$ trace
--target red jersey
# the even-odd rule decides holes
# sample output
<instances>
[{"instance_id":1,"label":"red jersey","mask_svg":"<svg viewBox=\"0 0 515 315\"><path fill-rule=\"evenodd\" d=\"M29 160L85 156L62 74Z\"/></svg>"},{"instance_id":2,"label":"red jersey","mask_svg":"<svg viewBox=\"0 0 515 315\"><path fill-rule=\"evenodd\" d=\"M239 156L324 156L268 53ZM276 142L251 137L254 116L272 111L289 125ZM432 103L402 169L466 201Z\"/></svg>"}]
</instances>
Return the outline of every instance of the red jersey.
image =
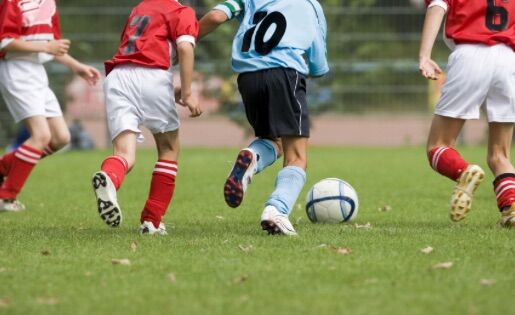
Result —
<instances>
[{"instance_id":1,"label":"red jersey","mask_svg":"<svg viewBox=\"0 0 515 315\"><path fill-rule=\"evenodd\" d=\"M488 45L505 44L515 50L515 0L426 0L426 4L431 5L437 5L443 7L447 12L445 31L446 37L453 40L456 44L465 43L475 43Z\"/></svg>"},{"instance_id":2,"label":"red jersey","mask_svg":"<svg viewBox=\"0 0 515 315\"><path fill-rule=\"evenodd\" d=\"M147 67L169 69L172 63L172 59L175 54L174 47L181 42L191 42L194 46L198 35L198 22L196 18L194 10L189 7L181 5L177 0L144 0L133 9L126 24L122 34L120 47L115 55L112 59L105 62L106 76L116 65L130 63Z\"/></svg>"},{"instance_id":3,"label":"red jersey","mask_svg":"<svg viewBox=\"0 0 515 315\"><path fill-rule=\"evenodd\" d=\"M28 41L48 41L61 38L60 28L57 8L54 0L0 0L0 48L4 48L13 39L20 39ZM0 52L0 59L5 58L6 52Z\"/></svg>"}]
</instances>

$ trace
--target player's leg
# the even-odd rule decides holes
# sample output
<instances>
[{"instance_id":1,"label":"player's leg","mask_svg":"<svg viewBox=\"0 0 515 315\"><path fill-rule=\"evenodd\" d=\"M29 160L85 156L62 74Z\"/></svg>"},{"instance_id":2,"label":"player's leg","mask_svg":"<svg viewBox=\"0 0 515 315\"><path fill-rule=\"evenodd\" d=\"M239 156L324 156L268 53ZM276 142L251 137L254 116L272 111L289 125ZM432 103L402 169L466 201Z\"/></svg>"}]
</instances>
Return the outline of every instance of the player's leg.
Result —
<instances>
[{"instance_id":1,"label":"player's leg","mask_svg":"<svg viewBox=\"0 0 515 315\"><path fill-rule=\"evenodd\" d=\"M68 127L65 120L64 120L63 116L58 116L54 117L51 117L47 119L51 134L51 140L45 148L43 157L46 157L56 152L66 146L70 142L71 136Z\"/></svg>"},{"instance_id":2,"label":"player's leg","mask_svg":"<svg viewBox=\"0 0 515 315\"><path fill-rule=\"evenodd\" d=\"M295 136L282 136L282 142L284 153L284 167L278 174L276 178L275 189L266 203L261 219L262 228L272 234L296 235L297 234L288 218L299 195L306 181L306 175L305 170L307 166L307 148L308 138Z\"/></svg>"},{"instance_id":3,"label":"player's leg","mask_svg":"<svg viewBox=\"0 0 515 315\"><path fill-rule=\"evenodd\" d=\"M457 182L452 195L450 205L450 218L454 221L459 221L465 218L471 208L473 194L483 179L484 177L484 172L478 165L471 165L461 157L459 153L454 147L456 139L463 126L465 120L437 115L434 115L427 146L427 152L430 165L437 172Z\"/></svg>"},{"instance_id":4,"label":"player's leg","mask_svg":"<svg viewBox=\"0 0 515 315\"><path fill-rule=\"evenodd\" d=\"M280 139L256 138L248 147L241 150L238 154L236 160L224 186L224 194L226 203L231 207L238 207L241 203L248 186L251 183L252 177L274 163L282 154L282 147Z\"/></svg>"},{"instance_id":5,"label":"player's leg","mask_svg":"<svg viewBox=\"0 0 515 315\"><path fill-rule=\"evenodd\" d=\"M490 168L495 177L493 184L499 210L501 211L501 218L500 225L508 228L515 227L515 170L511 162L510 153L513 131L513 123L502 123L490 122L489 127L488 156L487 161Z\"/></svg>"},{"instance_id":6,"label":"player's leg","mask_svg":"<svg viewBox=\"0 0 515 315\"><path fill-rule=\"evenodd\" d=\"M128 173L135 163L136 141L137 134L132 131L123 131L114 138L113 143L113 154L105 159L101 165L101 170L97 172L93 175L92 182L93 188L96 196L97 208L99 214L102 220L108 225L114 227L119 226L122 220L122 212L117 199L117 191L121 186L127 173Z\"/></svg>"},{"instance_id":7,"label":"player's leg","mask_svg":"<svg viewBox=\"0 0 515 315\"><path fill-rule=\"evenodd\" d=\"M176 177L178 170L179 140L179 132L177 130L167 132L154 134L158 154L158 158L153 169L150 187L149 194L142 212L140 220L142 224L140 228L140 233L145 234L154 234L165 235L167 234L165 225L161 222L173 197L175 186Z\"/></svg>"},{"instance_id":8,"label":"player's leg","mask_svg":"<svg viewBox=\"0 0 515 315\"><path fill-rule=\"evenodd\" d=\"M27 127L31 136L16 150L10 158L11 160L9 170L3 183L0 189L0 211L20 211L25 209L24 205L15 199L23 187L31 172L43 155L43 150L49 142L51 138L50 130L46 118L42 116L34 116L22 120Z\"/></svg>"}]
</instances>

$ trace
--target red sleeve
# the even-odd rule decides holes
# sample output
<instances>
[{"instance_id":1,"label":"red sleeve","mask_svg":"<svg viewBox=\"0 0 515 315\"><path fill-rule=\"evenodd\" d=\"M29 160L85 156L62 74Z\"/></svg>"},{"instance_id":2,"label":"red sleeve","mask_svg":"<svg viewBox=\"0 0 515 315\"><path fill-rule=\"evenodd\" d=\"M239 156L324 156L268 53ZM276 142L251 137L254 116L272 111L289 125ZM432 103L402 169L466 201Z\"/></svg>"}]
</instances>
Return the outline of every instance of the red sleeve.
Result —
<instances>
[{"instance_id":1,"label":"red sleeve","mask_svg":"<svg viewBox=\"0 0 515 315\"><path fill-rule=\"evenodd\" d=\"M21 12L17 4L19 1L12 1L4 0L0 5L0 40L7 38L18 38L21 36L22 28L22 17Z\"/></svg>"},{"instance_id":2,"label":"red sleeve","mask_svg":"<svg viewBox=\"0 0 515 315\"><path fill-rule=\"evenodd\" d=\"M57 8L56 7L56 11L52 18L52 26L53 30L54 38L55 39L57 40L62 38L60 26L59 16Z\"/></svg>"},{"instance_id":3,"label":"red sleeve","mask_svg":"<svg viewBox=\"0 0 515 315\"><path fill-rule=\"evenodd\" d=\"M195 13L193 9L185 6L173 12L169 18L168 23L171 34L171 39L175 44L178 38L187 39L187 41L193 40L192 44L194 44L198 36L199 28L197 19Z\"/></svg>"}]
</instances>

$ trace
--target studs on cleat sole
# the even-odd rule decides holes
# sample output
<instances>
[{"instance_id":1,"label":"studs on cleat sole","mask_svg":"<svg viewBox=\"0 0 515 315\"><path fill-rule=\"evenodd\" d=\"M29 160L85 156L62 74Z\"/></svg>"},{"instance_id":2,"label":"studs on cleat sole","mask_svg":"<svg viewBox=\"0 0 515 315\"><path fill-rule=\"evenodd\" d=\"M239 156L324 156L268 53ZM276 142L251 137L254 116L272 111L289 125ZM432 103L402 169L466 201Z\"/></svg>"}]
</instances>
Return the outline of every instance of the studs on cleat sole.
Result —
<instances>
[{"instance_id":1,"label":"studs on cleat sole","mask_svg":"<svg viewBox=\"0 0 515 315\"><path fill-rule=\"evenodd\" d=\"M100 187L106 187L107 185L107 180L105 176L103 174L99 173L95 175L92 182L93 184L94 189L98 189Z\"/></svg>"},{"instance_id":2,"label":"studs on cleat sole","mask_svg":"<svg viewBox=\"0 0 515 315\"><path fill-rule=\"evenodd\" d=\"M231 173L227 179L224 188L224 197L226 202L228 206L234 208L238 207L241 203L244 196L243 185L242 181L245 173L251 164L253 156L252 153L246 150L242 150L238 155L235 164Z\"/></svg>"}]
</instances>

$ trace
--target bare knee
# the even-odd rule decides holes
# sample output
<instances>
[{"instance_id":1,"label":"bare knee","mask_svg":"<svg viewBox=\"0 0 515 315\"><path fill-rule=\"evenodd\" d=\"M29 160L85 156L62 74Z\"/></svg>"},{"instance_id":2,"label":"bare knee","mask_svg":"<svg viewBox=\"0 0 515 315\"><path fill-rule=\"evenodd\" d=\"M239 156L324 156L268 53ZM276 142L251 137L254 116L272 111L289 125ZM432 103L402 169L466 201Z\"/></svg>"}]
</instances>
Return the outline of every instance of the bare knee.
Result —
<instances>
[{"instance_id":1,"label":"bare knee","mask_svg":"<svg viewBox=\"0 0 515 315\"><path fill-rule=\"evenodd\" d=\"M54 150L58 150L69 144L71 140L71 136L68 130L67 129L62 131L58 133L53 135L51 140L50 142L51 146Z\"/></svg>"}]
</instances>

